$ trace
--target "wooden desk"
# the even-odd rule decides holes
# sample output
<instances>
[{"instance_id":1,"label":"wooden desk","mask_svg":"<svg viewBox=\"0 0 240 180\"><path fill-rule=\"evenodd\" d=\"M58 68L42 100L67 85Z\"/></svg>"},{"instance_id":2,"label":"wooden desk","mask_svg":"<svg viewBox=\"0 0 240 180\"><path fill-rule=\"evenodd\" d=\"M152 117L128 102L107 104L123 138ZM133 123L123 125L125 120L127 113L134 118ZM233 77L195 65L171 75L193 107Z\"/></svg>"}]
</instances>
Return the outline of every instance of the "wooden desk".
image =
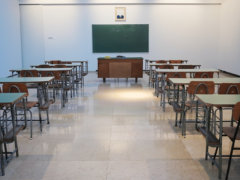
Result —
<instances>
[{"instance_id":1,"label":"wooden desk","mask_svg":"<svg viewBox=\"0 0 240 180\"><path fill-rule=\"evenodd\" d=\"M139 57L125 58L111 58L109 59L101 58L102 57L98 58L98 78L103 78L104 83L107 77L108 78L135 78L136 82L137 80L137 78L142 78L143 76L143 58Z\"/></svg>"},{"instance_id":2,"label":"wooden desk","mask_svg":"<svg viewBox=\"0 0 240 180\"><path fill-rule=\"evenodd\" d=\"M154 63L149 63L149 69L150 67L149 74L149 86L151 83L151 78L153 78L153 70L156 70L156 66L165 65L169 65L167 64L160 63L156 63L152 62ZM184 65L186 65L186 64L168 64L173 66L174 66L174 68ZM195 67L199 68L202 66L200 65L187 64L187 65L191 66L195 66ZM152 68L155 67L155 69Z\"/></svg>"},{"instance_id":3,"label":"wooden desk","mask_svg":"<svg viewBox=\"0 0 240 180\"><path fill-rule=\"evenodd\" d=\"M238 102L240 102L240 95L226 95L213 94L209 95L196 95L197 98L207 106L206 125L205 130L206 128L206 137L210 137L212 133L211 134L210 127L210 116L211 112L213 109L213 107L217 107L219 110L220 115L219 122L219 136L217 140L219 141L218 148L219 146L218 157L219 157L218 166L217 166L219 170L218 173L218 177L221 178L222 172L222 157L224 157L227 155L222 155L222 137L223 117L223 113L222 109L225 107L232 107ZM212 158L213 156L208 152L209 146L209 138L206 138L206 150L205 159L209 158L208 157Z\"/></svg>"},{"instance_id":4,"label":"wooden desk","mask_svg":"<svg viewBox=\"0 0 240 180\"><path fill-rule=\"evenodd\" d=\"M155 77L156 81L155 88L155 93L158 97L159 92L158 83L159 83L158 79L158 75L161 75L161 84L163 95L163 101L162 99L161 104L163 107L163 111L165 111L165 90L166 82L165 82L166 80L165 75L166 73L177 72L182 72L189 73L191 78L192 76L192 74L198 72L214 72L218 74L218 78L219 76L219 70L215 69L211 69L211 68L209 69L156 69L155 72ZM194 77L193 80L195 79Z\"/></svg>"}]
</instances>

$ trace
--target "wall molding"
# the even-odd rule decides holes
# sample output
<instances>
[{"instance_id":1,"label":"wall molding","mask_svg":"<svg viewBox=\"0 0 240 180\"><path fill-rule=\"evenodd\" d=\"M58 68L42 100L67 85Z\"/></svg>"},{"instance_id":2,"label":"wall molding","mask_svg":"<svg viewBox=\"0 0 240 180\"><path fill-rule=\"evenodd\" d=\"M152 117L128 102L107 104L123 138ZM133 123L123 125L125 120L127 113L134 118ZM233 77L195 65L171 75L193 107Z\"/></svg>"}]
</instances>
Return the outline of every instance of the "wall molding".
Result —
<instances>
[{"instance_id":1,"label":"wall molding","mask_svg":"<svg viewBox=\"0 0 240 180\"><path fill-rule=\"evenodd\" d=\"M220 5L223 3L19 3L20 6L29 5L38 5L51 6L55 5L56 6L63 5L67 6L65 5L89 5L87 6L92 5Z\"/></svg>"}]
</instances>

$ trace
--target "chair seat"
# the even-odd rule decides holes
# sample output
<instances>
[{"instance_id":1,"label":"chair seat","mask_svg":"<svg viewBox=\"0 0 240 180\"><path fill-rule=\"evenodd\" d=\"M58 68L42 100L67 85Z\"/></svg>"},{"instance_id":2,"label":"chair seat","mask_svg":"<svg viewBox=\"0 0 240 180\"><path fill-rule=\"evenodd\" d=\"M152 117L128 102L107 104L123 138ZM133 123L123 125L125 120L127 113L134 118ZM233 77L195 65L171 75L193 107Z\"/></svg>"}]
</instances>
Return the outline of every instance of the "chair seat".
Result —
<instances>
[{"instance_id":1,"label":"chair seat","mask_svg":"<svg viewBox=\"0 0 240 180\"><path fill-rule=\"evenodd\" d=\"M7 132L8 133L4 135L4 137L0 139L1 144L3 142L10 143L14 141L13 130L12 128L11 130ZM19 125L15 127L15 131L16 135L25 127L23 125Z\"/></svg>"},{"instance_id":2,"label":"chair seat","mask_svg":"<svg viewBox=\"0 0 240 180\"><path fill-rule=\"evenodd\" d=\"M234 127L223 127L223 133L227 135L230 139L233 139L234 138L234 134L236 130L236 128ZM236 140L240 140L240 131L238 131L237 135Z\"/></svg>"},{"instance_id":3,"label":"chair seat","mask_svg":"<svg viewBox=\"0 0 240 180\"><path fill-rule=\"evenodd\" d=\"M32 107L36 107L38 103L37 101L27 101L25 104L27 109L31 109ZM17 106L15 107L20 108L24 108L24 104L22 102L15 105Z\"/></svg>"},{"instance_id":4,"label":"chair seat","mask_svg":"<svg viewBox=\"0 0 240 180\"><path fill-rule=\"evenodd\" d=\"M196 101L192 102L193 101L187 101L186 103L185 101L185 106L190 107L196 107L197 104ZM198 103L198 107L204 107L204 104L202 103Z\"/></svg>"}]
</instances>

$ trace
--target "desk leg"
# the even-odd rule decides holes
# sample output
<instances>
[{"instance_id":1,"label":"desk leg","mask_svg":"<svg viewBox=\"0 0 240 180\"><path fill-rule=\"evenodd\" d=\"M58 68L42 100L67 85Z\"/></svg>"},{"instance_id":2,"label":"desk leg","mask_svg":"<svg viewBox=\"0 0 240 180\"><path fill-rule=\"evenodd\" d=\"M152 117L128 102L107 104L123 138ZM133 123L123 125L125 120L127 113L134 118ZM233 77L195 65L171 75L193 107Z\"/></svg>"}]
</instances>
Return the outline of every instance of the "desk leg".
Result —
<instances>
[{"instance_id":1,"label":"desk leg","mask_svg":"<svg viewBox=\"0 0 240 180\"><path fill-rule=\"evenodd\" d=\"M106 78L103 78L103 82L105 83L106 82Z\"/></svg>"},{"instance_id":2,"label":"desk leg","mask_svg":"<svg viewBox=\"0 0 240 180\"><path fill-rule=\"evenodd\" d=\"M15 105L12 105L11 108L12 124L13 126L13 138L15 146L16 156L18 157L19 156L18 147L16 134L15 123L16 119L15 112Z\"/></svg>"},{"instance_id":3,"label":"desk leg","mask_svg":"<svg viewBox=\"0 0 240 180\"><path fill-rule=\"evenodd\" d=\"M222 171L222 132L223 120L223 116L222 107L220 107L220 119L219 126L220 124L219 131L219 139L220 143L219 150L219 170L218 175L219 179L221 179Z\"/></svg>"},{"instance_id":4,"label":"desk leg","mask_svg":"<svg viewBox=\"0 0 240 180\"><path fill-rule=\"evenodd\" d=\"M136 84L138 82L138 78L136 76L135 81Z\"/></svg>"}]
</instances>

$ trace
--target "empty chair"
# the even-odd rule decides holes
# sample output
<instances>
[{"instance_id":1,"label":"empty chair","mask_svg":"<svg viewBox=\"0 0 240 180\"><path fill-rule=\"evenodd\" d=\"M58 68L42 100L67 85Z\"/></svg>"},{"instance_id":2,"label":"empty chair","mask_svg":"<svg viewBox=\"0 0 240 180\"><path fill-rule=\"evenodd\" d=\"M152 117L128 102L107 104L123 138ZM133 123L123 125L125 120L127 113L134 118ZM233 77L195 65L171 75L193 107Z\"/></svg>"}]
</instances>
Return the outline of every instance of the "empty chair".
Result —
<instances>
[{"instance_id":1,"label":"empty chair","mask_svg":"<svg viewBox=\"0 0 240 180\"><path fill-rule=\"evenodd\" d=\"M46 64L44 64L36 66L36 68L51 68L51 66Z\"/></svg>"},{"instance_id":2,"label":"empty chair","mask_svg":"<svg viewBox=\"0 0 240 180\"><path fill-rule=\"evenodd\" d=\"M196 99L195 95L198 94L213 94L215 89L215 87L214 82L210 81L191 81L187 90L187 91L190 96L190 100L186 102L185 101L184 107L182 107L183 112L182 110L180 121L182 120L182 135L185 136L186 134L186 112L190 109L194 108L196 109L195 128L198 129L198 123L200 123L199 118L199 111L204 109L204 104L203 104L198 100Z\"/></svg>"},{"instance_id":3,"label":"empty chair","mask_svg":"<svg viewBox=\"0 0 240 180\"><path fill-rule=\"evenodd\" d=\"M197 67L194 65L182 65L178 66L178 69L195 69Z\"/></svg>"},{"instance_id":4,"label":"empty chair","mask_svg":"<svg viewBox=\"0 0 240 180\"><path fill-rule=\"evenodd\" d=\"M156 60L158 61L154 61L157 63L167 64L167 60Z\"/></svg>"},{"instance_id":5,"label":"empty chair","mask_svg":"<svg viewBox=\"0 0 240 180\"><path fill-rule=\"evenodd\" d=\"M174 69L174 66L172 65L158 65L160 66L156 66L156 68L163 69Z\"/></svg>"},{"instance_id":6,"label":"empty chair","mask_svg":"<svg viewBox=\"0 0 240 180\"><path fill-rule=\"evenodd\" d=\"M37 70L21 70L20 72L20 76L23 77L38 77L39 75Z\"/></svg>"},{"instance_id":7,"label":"empty chair","mask_svg":"<svg viewBox=\"0 0 240 180\"><path fill-rule=\"evenodd\" d=\"M60 64L61 62L61 60L53 60L49 61L49 64Z\"/></svg>"},{"instance_id":8,"label":"empty chair","mask_svg":"<svg viewBox=\"0 0 240 180\"><path fill-rule=\"evenodd\" d=\"M23 77L38 77L39 75L38 71L36 70L24 70L20 71L20 76ZM36 88L39 86L35 83L28 83L27 86L29 88Z\"/></svg>"},{"instance_id":9,"label":"empty chair","mask_svg":"<svg viewBox=\"0 0 240 180\"><path fill-rule=\"evenodd\" d=\"M72 62L70 61L62 61L58 64L72 64Z\"/></svg>"},{"instance_id":10,"label":"empty chair","mask_svg":"<svg viewBox=\"0 0 240 180\"><path fill-rule=\"evenodd\" d=\"M224 83L220 84L218 91L218 94L240 94L240 83Z\"/></svg>"},{"instance_id":11,"label":"empty chair","mask_svg":"<svg viewBox=\"0 0 240 180\"><path fill-rule=\"evenodd\" d=\"M172 87L170 82L169 79L170 78L186 78L186 73L184 72L169 72L167 73L166 74L166 79L167 85L166 89L167 93L168 101L169 104L172 104L173 97L175 93L174 91L175 91L174 87ZM162 98L162 95L161 96Z\"/></svg>"},{"instance_id":12,"label":"empty chair","mask_svg":"<svg viewBox=\"0 0 240 180\"><path fill-rule=\"evenodd\" d=\"M172 64L181 64L185 62L182 60L169 60L169 63Z\"/></svg>"},{"instance_id":13,"label":"empty chair","mask_svg":"<svg viewBox=\"0 0 240 180\"><path fill-rule=\"evenodd\" d=\"M197 72L194 74L194 78L213 78L214 72Z\"/></svg>"},{"instance_id":14,"label":"empty chair","mask_svg":"<svg viewBox=\"0 0 240 180\"><path fill-rule=\"evenodd\" d=\"M29 94L26 84L22 83L4 83L3 86L3 92L19 92L26 93L27 95L25 98L25 104L22 102L20 102L17 104L16 105L17 110L24 111L28 111L30 115L30 138L32 138L32 123L33 119L32 118L32 114L31 109L34 107L38 107L39 111L40 130L41 132L42 130L42 126L41 111L46 111L47 111L47 116L48 117L48 108L47 110L46 110L45 105L37 101L28 101L27 97ZM38 92L38 97L42 96L39 93ZM25 118L25 126L27 125L26 122L27 121ZM47 119L47 120L49 124L49 117Z\"/></svg>"},{"instance_id":15,"label":"empty chair","mask_svg":"<svg viewBox=\"0 0 240 180\"><path fill-rule=\"evenodd\" d=\"M53 66L55 67L53 68L67 68L67 66L63 64L58 64Z\"/></svg>"},{"instance_id":16,"label":"empty chair","mask_svg":"<svg viewBox=\"0 0 240 180\"><path fill-rule=\"evenodd\" d=\"M233 152L235 150L240 150L240 148L239 147L235 147L235 142L236 140L240 140L240 132L239 128L240 124L240 102L239 102L234 105L232 113L233 120L235 121L237 125L234 127L223 127L223 133L230 139L232 143L231 147L230 154L228 162L228 166L226 174L226 178L225 179L227 180L229 175L231 163Z\"/></svg>"}]
</instances>

